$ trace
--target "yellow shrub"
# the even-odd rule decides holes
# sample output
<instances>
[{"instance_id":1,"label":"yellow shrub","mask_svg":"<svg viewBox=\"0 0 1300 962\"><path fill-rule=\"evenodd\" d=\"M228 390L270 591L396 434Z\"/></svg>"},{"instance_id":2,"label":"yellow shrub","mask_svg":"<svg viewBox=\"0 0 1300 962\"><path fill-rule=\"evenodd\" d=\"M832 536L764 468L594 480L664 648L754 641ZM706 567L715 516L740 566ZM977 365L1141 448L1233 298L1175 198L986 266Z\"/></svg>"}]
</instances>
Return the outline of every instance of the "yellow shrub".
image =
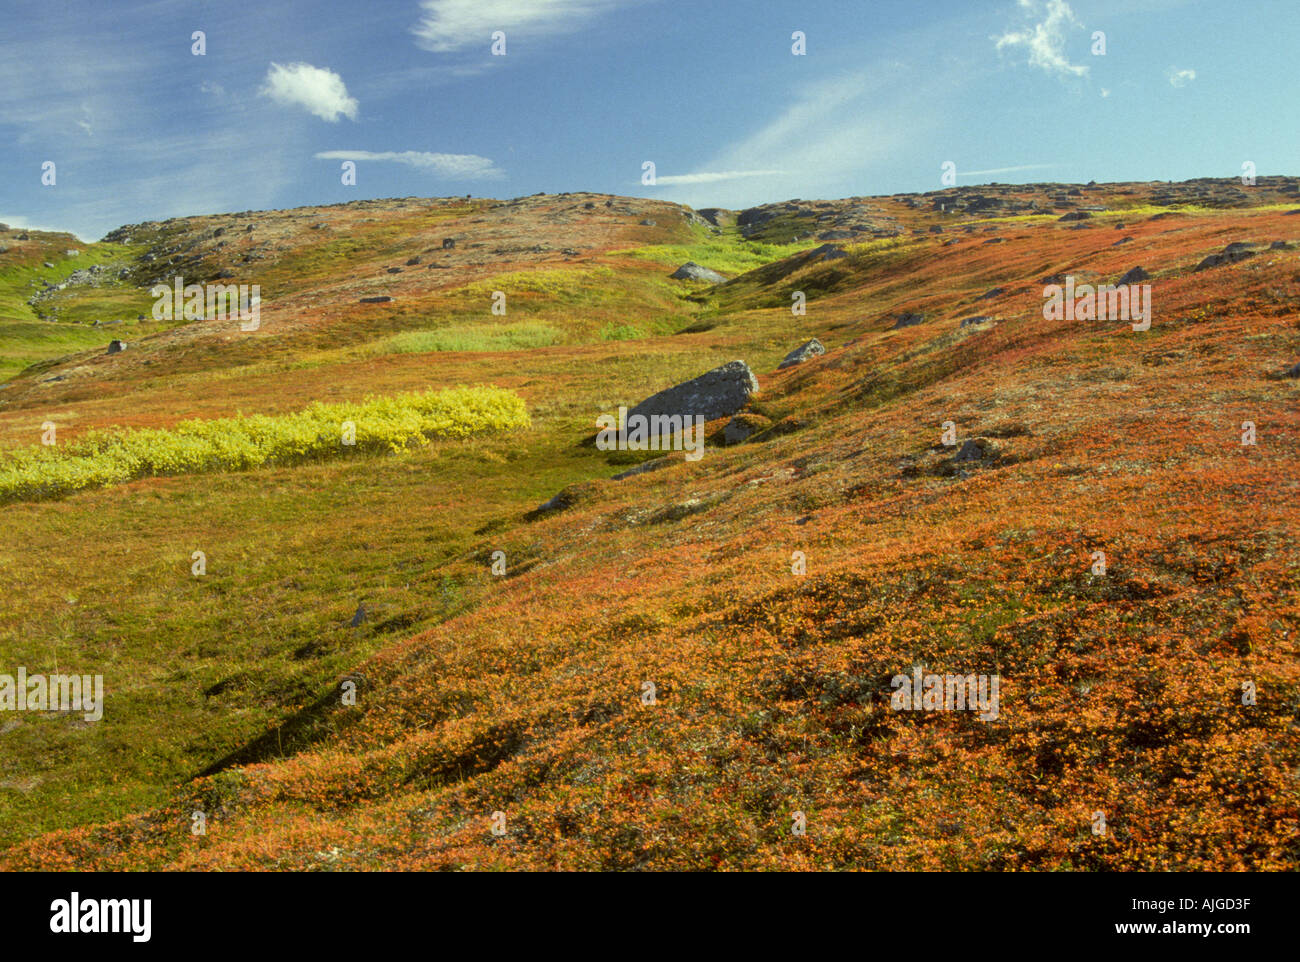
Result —
<instances>
[{"instance_id":1,"label":"yellow shrub","mask_svg":"<svg viewBox=\"0 0 1300 962\"><path fill-rule=\"evenodd\" d=\"M171 475L300 463L333 457L349 449L343 442L345 421L355 425L355 451L398 452L433 438L459 438L528 426L530 422L523 400L511 392L493 387L456 387L433 392L367 399L359 404L318 402L295 414L183 421L168 429L91 431L68 445L37 446L0 457L0 502L45 498L149 476Z\"/></svg>"}]
</instances>

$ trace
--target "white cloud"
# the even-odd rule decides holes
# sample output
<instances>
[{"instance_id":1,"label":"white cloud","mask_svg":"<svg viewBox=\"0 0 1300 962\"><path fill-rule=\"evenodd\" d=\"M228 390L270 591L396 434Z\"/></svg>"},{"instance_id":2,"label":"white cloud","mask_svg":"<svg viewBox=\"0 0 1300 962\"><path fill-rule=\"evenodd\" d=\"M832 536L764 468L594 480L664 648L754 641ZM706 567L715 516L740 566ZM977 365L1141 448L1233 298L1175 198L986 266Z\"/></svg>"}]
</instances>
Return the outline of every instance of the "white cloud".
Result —
<instances>
[{"instance_id":1,"label":"white cloud","mask_svg":"<svg viewBox=\"0 0 1300 962\"><path fill-rule=\"evenodd\" d=\"M1110 90L1106 88L1101 88L1100 93L1101 98L1108 98L1110 95Z\"/></svg>"},{"instance_id":2,"label":"white cloud","mask_svg":"<svg viewBox=\"0 0 1300 962\"><path fill-rule=\"evenodd\" d=\"M490 158L469 154L452 154L412 151L390 152L380 152L348 150L318 152L314 156L318 159L325 159L398 163L424 170L428 170L450 179L496 179L505 175Z\"/></svg>"},{"instance_id":3,"label":"white cloud","mask_svg":"<svg viewBox=\"0 0 1300 962\"><path fill-rule=\"evenodd\" d=\"M303 63L293 63L286 66L273 62L268 71L265 85L260 92L282 106L301 106L325 121L336 122L341 115L356 120L359 102L349 96L342 78L332 71Z\"/></svg>"},{"instance_id":4,"label":"white cloud","mask_svg":"<svg viewBox=\"0 0 1300 962\"><path fill-rule=\"evenodd\" d=\"M681 175L656 176L656 185L682 185L711 183L749 177L773 176L783 174L782 170L749 170L743 171L703 172Z\"/></svg>"},{"instance_id":5,"label":"white cloud","mask_svg":"<svg viewBox=\"0 0 1300 962\"><path fill-rule=\"evenodd\" d=\"M1066 0L1047 0L1045 9L1040 0L1019 0L1019 7L1032 19L1043 18L1036 23L1030 23L1019 30L1011 30L994 39L998 50L1008 47L1024 47L1029 53L1028 65L1062 76L1087 76L1090 67L1070 63L1064 51L1067 27L1082 27Z\"/></svg>"},{"instance_id":6,"label":"white cloud","mask_svg":"<svg viewBox=\"0 0 1300 962\"><path fill-rule=\"evenodd\" d=\"M454 51L472 44L482 44L485 50L491 45L491 34L498 29L506 32L508 53L511 30L518 30L529 36L561 33L572 30L603 13L625 4L627 0L422 0L423 17L412 30L420 47L437 52Z\"/></svg>"},{"instance_id":7,"label":"white cloud","mask_svg":"<svg viewBox=\"0 0 1300 962\"><path fill-rule=\"evenodd\" d=\"M1178 88L1183 88L1196 79L1196 71L1192 69L1182 69L1170 68L1167 75L1171 86Z\"/></svg>"}]
</instances>

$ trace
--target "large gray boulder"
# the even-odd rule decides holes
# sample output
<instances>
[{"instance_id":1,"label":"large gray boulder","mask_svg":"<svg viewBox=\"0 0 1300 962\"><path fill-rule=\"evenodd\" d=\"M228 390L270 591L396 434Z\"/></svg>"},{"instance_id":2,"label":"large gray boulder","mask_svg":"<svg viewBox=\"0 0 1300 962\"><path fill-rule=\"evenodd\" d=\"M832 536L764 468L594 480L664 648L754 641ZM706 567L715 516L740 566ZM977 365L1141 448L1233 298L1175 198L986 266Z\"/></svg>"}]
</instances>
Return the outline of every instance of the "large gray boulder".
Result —
<instances>
[{"instance_id":1,"label":"large gray boulder","mask_svg":"<svg viewBox=\"0 0 1300 962\"><path fill-rule=\"evenodd\" d=\"M813 338L791 351L784 359L777 369L780 370L795 366L825 353L825 348L818 339Z\"/></svg>"},{"instance_id":2,"label":"large gray boulder","mask_svg":"<svg viewBox=\"0 0 1300 962\"><path fill-rule=\"evenodd\" d=\"M677 279L705 281L712 284L722 283L727 279L720 274L693 262L687 262L677 269L670 277Z\"/></svg>"},{"instance_id":3,"label":"large gray boulder","mask_svg":"<svg viewBox=\"0 0 1300 962\"><path fill-rule=\"evenodd\" d=\"M629 419L638 414L647 417L660 416L703 417L709 421L736 413L747 404L749 397L759 389L758 380L743 360L734 360L686 382L660 392L642 401L628 412Z\"/></svg>"}]
</instances>

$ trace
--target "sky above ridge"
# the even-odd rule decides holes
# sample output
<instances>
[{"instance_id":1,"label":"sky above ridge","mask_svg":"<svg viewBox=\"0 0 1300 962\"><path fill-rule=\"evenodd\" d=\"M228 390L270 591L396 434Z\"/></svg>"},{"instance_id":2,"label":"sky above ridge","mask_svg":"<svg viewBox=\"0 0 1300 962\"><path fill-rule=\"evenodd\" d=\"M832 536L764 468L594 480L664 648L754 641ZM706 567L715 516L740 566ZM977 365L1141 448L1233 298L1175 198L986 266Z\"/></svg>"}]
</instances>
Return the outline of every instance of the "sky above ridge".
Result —
<instances>
[{"instance_id":1,"label":"sky above ridge","mask_svg":"<svg viewBox=\"0 0 1300 962\"><path fill-rule=\"evenodd\" d=\"M506 198L539 192L595 191L733 208L792 198L828 198L940 189L945 161L954 165L957 184L1153 180L1240 176L1247 161L1262 175L1300 172L1295 41L1300 35L1300 5L1291 0L876 0L545 0L151 0L7 0L0 24L0 220L13 226L72 231L89 241L122 224L186 215L338 203L365 198L467 194ZM342 184L346 161L356 164L355 186ZM642 183L645 162L654 163L655 184Z\"/></svg>"}]
</instances>

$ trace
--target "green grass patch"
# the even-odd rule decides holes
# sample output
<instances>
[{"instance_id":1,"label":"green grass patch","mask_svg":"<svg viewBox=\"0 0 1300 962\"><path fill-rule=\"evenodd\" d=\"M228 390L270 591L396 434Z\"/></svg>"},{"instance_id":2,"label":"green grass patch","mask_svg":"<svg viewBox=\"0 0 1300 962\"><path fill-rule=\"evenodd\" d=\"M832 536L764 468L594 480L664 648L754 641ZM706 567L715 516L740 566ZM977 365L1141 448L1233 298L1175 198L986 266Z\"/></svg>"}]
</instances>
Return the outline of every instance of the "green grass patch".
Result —
<instances>
[{"instance_id":1,"label":"green grass patch","mask_svg":"<svg viewBox=\"0 0 1300 962\"><path fill-rule=\"evenodd\" d=\"M608 324L600 330L600 339L606 341L621 341L642 338L644 334L639 327L626 324Z\"/></svg>"},{"instance_id":2,"label":"green grass patch","mask_svg":"<svg viewBox=\"0 0 1300 962\"><path fill-rule=\"evenodd\" d=\"M818 245L813 241L783 244L744 241L727 234L709 236L691 244L667 244L610 251L611 255L632 257L675 268L690 260L724 274L740 274Z\"/></svg>"},{"instance_id":3,"label":"green grass patch","mask_svg":"<svg viewBox=\"0 0 1300 962\"><path fill-rule=\"evenodd\" d=\"M378 346L379 353L473 352L524 350L563 343L567 339L564 332L548 324L535 321L524 321L501 325L455 325L435 330L422 330L406 331L384 340Z\"/></svg>"}]
</instances>

